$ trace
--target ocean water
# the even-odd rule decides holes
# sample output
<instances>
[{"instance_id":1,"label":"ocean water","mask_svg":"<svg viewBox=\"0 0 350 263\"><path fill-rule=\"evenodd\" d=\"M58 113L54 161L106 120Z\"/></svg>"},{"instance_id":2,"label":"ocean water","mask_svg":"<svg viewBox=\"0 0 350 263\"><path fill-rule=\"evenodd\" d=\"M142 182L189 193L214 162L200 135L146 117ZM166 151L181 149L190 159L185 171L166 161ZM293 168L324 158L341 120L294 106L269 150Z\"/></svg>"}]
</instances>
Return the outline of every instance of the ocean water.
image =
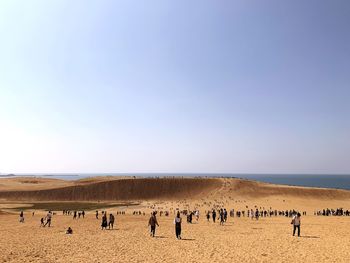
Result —
<instances>
[{"instance_id":1,"label":"ocean water","mask_svg":"<svg viewBox=\"0 0 350 263\"><path fill-rule=\"evenodd\" d=\"M279 174L281 175L275 174L271 175L265 174L251 174L249 175L242 175L237 177L248 179L270 183L287 185L312 187L329 188L343 189L350 190L350 175L324 174Z\"/></svg>"},{"instance_id":2,"label":"ocean water","mask_svg":"<svg viewBox=\"0 0 350 263\"><path fill-rule=\"evenodd\" d=\"M125 176L148 177L231 177L247 179L270 183L287 185L328 188L333 188L350 190L350 175L324 174L244 174L212 173L82 173L80 174L13 174L15 175L0 174L0 178L4 177L23 176L27 176L51 178L71 180L75 180L98 176Z\"/></svg>"}]
</instances>

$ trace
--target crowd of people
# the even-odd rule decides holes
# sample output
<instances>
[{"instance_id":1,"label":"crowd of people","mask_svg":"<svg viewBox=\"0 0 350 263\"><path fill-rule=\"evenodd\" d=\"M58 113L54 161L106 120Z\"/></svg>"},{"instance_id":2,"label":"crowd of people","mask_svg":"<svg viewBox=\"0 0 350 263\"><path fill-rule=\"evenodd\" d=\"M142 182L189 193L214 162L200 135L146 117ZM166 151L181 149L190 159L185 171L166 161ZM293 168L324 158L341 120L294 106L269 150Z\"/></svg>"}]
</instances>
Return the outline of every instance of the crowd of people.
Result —
<instances>
[{"instance_id":1,"label":"crowd of people","mask_svg":"<svg viewBox=\"0 0 350 263\"><path fill-rule=\"evenodd\" d=\"M342 208L332 209L326 208L328 209L319 210L314 212L314 215L321 216L350 216L350 210L345 210Z\"/></svg>"},{"instance_id":2,"label":"crowd of people","mask_svg":"<svg viewBox=\"0 0 350 263\"><path fill-rule=\"evenodd\" d=\"M261 217L273 217L280 216L293 218L292 219L291 223L293 227L293 237L296 233L300 237L301 213L295 210L274 210L271 208L267 210L262 208L248 209L248 206L247 209L239 210L232 209L228 212L227 208L213 209L205 212L205 217L208 222L212 221L215 224L218 220L220 225L224 225L228 219L228 215L231 217L246 217L257 220ZM175 231L175 235L177 239L181 239L181 227L182 221L181 214L186 217L188 223L192 223L194 216L197 222L200 214L198 208L192 211L188 210L179 210L177 209L171 212L177 213L174 219ZM151 215L148 221L148 225L150 228L150 236L155 237L156 229L159 225L157 218L157 215L161 216L163 215L167 217L170 215L170 211L160 211L154 210ZM343 208L331 209L326 209L315 211L313 215L322 216L350 216L350 210L344 210ZM102 216L101 219L101 229L104 230L114 228L115 220L115 216L111 213L108 215L106 211L101 211ZM41 227L51 226L53 214L55 213L49 210L45 217L41 217L40 224ZM73 215L73 220L81 217L85 218L85 210L80 211L62 210L63 215ZM145 215L145 211L135 210L131 215ZM22 210L19 215L20 217L19 222L24 223L24 214ZM72 228L68 227L66 234L73 234ZM125 211L118 211L117 215L125 215ZM97 209L95 215L97 220L99 217L99 212ZM306 211L302 211L302 216L306 215ZM34 212L32 214L34 217Z\"/></svg>"}]
</instances>

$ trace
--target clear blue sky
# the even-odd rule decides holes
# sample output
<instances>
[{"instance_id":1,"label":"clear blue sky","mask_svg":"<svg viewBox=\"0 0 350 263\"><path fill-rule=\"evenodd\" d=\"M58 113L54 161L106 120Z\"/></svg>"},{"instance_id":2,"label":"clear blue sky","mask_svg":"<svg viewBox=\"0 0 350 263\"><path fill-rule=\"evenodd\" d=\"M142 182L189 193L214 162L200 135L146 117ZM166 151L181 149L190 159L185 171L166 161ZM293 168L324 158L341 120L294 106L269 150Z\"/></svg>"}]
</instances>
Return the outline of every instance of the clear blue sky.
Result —
<instances>
[{"instance_id":1,"label":"clear blue sky","mask_svg":"<svg viewBox=\"0 0 350 263\"><path fill-rule=\"evenodd\" d=\"M350 173L350 1L245 1L63 1L26 1L4 0L0 2L0 173L15 172L220 172L246 173Z\"/></svg>"}]
</instances>

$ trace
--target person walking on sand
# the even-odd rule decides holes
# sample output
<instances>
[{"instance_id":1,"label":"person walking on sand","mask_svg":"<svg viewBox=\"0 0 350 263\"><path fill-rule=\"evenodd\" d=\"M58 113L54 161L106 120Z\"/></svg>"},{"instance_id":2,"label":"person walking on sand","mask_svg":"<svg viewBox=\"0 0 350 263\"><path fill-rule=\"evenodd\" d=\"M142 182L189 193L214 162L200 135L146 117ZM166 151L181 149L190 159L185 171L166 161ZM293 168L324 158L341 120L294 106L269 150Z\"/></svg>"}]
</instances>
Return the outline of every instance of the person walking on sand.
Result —
<instances>
[{"instance_id":1,"label":"person walking on sand","mask_svg":"<svg viewBox=\"0 0 350 263\"><path fill-rule=\"evenodd\" d=\"M110 214L109 220L109 224L108 225L110 230L112 228L113 229L115 218L113 214Z\"/></svg>"},{"instance_id":2,"label":"person walking on sand","mask_svg":"<svg viewBox=\"0 0 350 263\"><path fill-rule=\"evenodd\" d=\"M103 213L101 227L102 231L104 229L107 229L108 224L107 221L107 213L105 213L107 212Z\"/></svg>"},{"instance_id":3,"label":"person walking on sand","mask_svg":"<svg viewBox=\"0 0 350 263\"><path fill-rule=\"evenodd\" d=\"M153 212L149 220L148 226L152 227L151 228L151 232L150 234L153 238L155 235L156 226L160 226L159 225L156 218L156 212Z\"/></svg>"},{"instance_id":4,"label":"person walking on sand","mask_svg":"<svg viewBox=\"0 0 350 263\"><path fill-rule=\"evenodd\" d=\"M49 211L46 217L46 222L43 227L45 227L47 224L49 228L51 225L51 220L52 216L51 211Z\"/></svg>"},{"instance_id":5,"label":"person walking on sand","mask_svg":"<svg viewBox=\"0 0 350 263\"><path fill-rule=\"evenodd\" d=\"M177 239L181 239L181 224L182 220L180 216L180 212L177 212L177 215L174 220L175 228L176 237Z\"/></svg>"},{"instance_id":6,"label":"person walking on sand","mask_svg":"<svg viewBox=\"0 0 350 263\"><path fill-rule=\"evenodd\" d=\"M97 220L99 215L99 214L97 210L96 209L96 213L95 216Z\"/></svg>"},{"instance_id":7,"label":"person walking on sand","mask_svg":"<svg viewBox=\"0 0 350 263\"><path fill-rule=\"evenodd\" d=\"M298 212L297 214L293 216L291 224L293 225L293 237L295 234L296 229L298 229L298 237L300 237L300 232L301 218L301 214Z\"/></svg>"}]
</instances>

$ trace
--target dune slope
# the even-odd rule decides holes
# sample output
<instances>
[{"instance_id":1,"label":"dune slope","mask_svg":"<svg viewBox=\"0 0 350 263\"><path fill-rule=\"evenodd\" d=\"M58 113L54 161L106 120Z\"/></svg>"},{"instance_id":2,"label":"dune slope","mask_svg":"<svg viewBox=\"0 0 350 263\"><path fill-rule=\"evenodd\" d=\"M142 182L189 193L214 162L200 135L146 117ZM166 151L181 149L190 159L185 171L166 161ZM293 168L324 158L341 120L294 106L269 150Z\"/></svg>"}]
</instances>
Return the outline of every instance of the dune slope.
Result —
<instances>
[{"instance_id":1,"label":"dune slope","mask_svg":"<svg viewBox=\"0 0 350 263\"><path fill-rule=\"evenodd\" d=\"M10 200L30 200L41 201L45 200L66 201L74 201L78 200L82 201L103 200L134 200L157 199L172 199L182 197L191 197L201 195L218 188L223 184L219 179L173 178L164 178L160 179L148 178L141 178L139 179L127 179L109 180L100 182L70 186L52 189L48 189L28 191L0 191L0 198Z\"/></svg>"},{"instance_id":2,"label":"dune slope","mask_svg":"<svg viewBox=\"0 0 350 263\"><path fill-rule=\"evenodd\" d=\"M81 201L136 200L170 200L187 198L196 199L204 198L208 197L221 199L227 197L234 198L238 197L259 198L270 196L286 196L317 199L327 199L350 200L350 191L344 190L303 187L277 185L234 178L127 178L118 179L108 178L102 179L98 178L95 182L93 178L86 181L76 181L65 184L58 180L57 188L50 184L49 186L44 184L42 188L28 186L24 191L22 186L17 190L13 188L5 191L6 187L0 188L0 198L7 200L54 201Z\"/></svg>"}]
</instances>

